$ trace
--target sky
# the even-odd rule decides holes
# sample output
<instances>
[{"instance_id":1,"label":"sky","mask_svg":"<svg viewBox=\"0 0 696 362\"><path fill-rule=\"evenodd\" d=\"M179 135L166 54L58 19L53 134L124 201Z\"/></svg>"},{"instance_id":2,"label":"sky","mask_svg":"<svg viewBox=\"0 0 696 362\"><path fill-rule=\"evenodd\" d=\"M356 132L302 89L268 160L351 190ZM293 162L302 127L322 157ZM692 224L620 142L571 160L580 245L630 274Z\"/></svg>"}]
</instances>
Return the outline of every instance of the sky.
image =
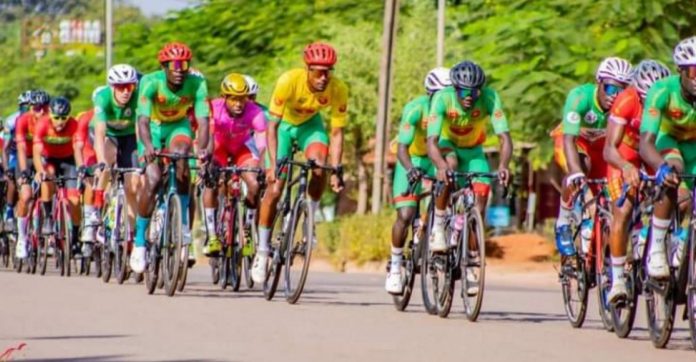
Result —
<instances>
[{"instance_id":1,"label":"sky","mask_svg":"<svg viewBox=\"0 0 696 362\"><path fill-rule=\"evenodd\" d=\"M162 15L166 14L170 10L176 10L188 7L194 1L188 0L127 0L127 2L137 6L141 9L146 16L157 15Z\"/></svg>"}]
</instances>

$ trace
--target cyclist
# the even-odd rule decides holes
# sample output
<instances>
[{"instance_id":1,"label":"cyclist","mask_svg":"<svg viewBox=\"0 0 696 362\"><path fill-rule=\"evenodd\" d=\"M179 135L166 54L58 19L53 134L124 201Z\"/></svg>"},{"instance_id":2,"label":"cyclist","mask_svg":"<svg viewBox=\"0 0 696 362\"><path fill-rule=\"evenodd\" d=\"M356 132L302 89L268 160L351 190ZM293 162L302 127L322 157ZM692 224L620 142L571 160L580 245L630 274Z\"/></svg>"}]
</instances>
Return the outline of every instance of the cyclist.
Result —
<instances>
[{"instance_id":1,"label":"cyclist","mask_svg":"<svg viewBox=\"0 0 696 362\"><path fill-rule=\"evenodd\" d=\"M5 179L7 183L6 198L6 204L3 217L6 227L10 230L14 228L14 208L17 201L17 189L15 179L17 168L17 148L15 140L15 131L18 118L30 109L31 91L27 90L18 96L18 111L7 117L4 122L3 129L3 145L2 160L5 171Z\"/></svg>"},{"instance_id":2,"label":"cyclist","mask_svg":"<svg viewBox=\"0 0 696 362\"><path fill-rule=\"evenodd\" d=\"M644 99L649 88L657 81L670 75L669 69L660 62L653 60L644 60L638 64L634 70L631 85L618 95L610 111L604 150L604 157L609 166L607 171L608 189L612 200L616 201L622 191L624 182L629 184L631 188L628 195L635 195L640 183L639 173L642 166L638 148L640 137L640 128ZM624 274L628 236L628 224L631 213L633 197L628 196L623 206L614 205L610 239L612 274L612 284L608 297L609 301L614 302L626 297L627 289ZM641 225L635 225L633 235L637 236Z\"/></svg>"},{"instance_id":3,"label":"cyclist","mask_svg":"<svg viewBox=\"0 0 696 362\"><path fill-rule=\"evenodd\" d=\"M392 229L391 264L385 283L385 288L388 293L401 294L404 286L401 271L404 243L410 226L415 216L420 186L416 188L413 194L403 195L408 191L411 184L419 183L423 173L434 177L434 169L427 155L426 138L430 104L431 100L436 92L451 85L449 69L445 68L434 68L425 77L424 86L427 94L419 96L411 101L404 107L398 133L397 161L393 182L393 196L397 213L397 217Z\"/></svg>"},{"instance_id":4,"label":"cyclist","mask_svg":"<svg viewBox=\"0 0 696 362\"><path fill-rule=\"evenodd\" d=\"M496 91L486 85L486 75L479 65L471 61L462 61L451 69L450 76L452 86L436 93L432 100L430 108L430 117L427 128L427 144L428 154L437 171L437 178L450 186L436 199L433 234L430 244L431 251L440 252L447 250L449 246L445 239L444 219L451 186L449 175L452 169L464 172L488 172L490 167L483 151L482 145L486 138L486 125L489 118L495 133L499 138L501 155L498 170L499 180L504 185L508 184L510 177L508 168L512 152L512 142L507 119L503 111L500 99ZM485 207L490 190L489 179L476 179L473 186L478 209L485 215Z\"/></svg>"},{"instance_id":5,"label":"cyclist","mask_svg":"<svg viewBox=\"0 0 696 362\"><path fill-rule=\"evenodd\" d=\"M337 53L330 44L316 42L305 46L304 53L305 68L292 70L281 75L272 94L269 111L271 116L267 133L267 168L266 172L268 188L264 194L259 213L259 245L252 269L252 279L260 283L265 280L269 258L271 226L275 215L277 203L281 196L284 184L285 173L276 181L276 166L279 159L290 157L293 141L297 143L307 158L314 159L319 165L325 165L328 157L331 165L338 166L341 160L343 137L343 129L347 121L347 109L348 89L344 82L333 75L333 67L337 60ZM315 169L308 185L310 204L310 212L315 213L326 182L324 172L320 169ZM331 107L331 127L330 136L327 134L320 111ZM332 188L336 193L342 189L338 175L331 175L330 182Z\"/></svg>"},{"instance_id":6,"label":"cyclist","mask_svg":"<svg viewBox=\"0 0 696 362\"><path fill-rule=\"evenodd\" d=\"M162 69L144 76L140 82L137 111L138 151L147 166L143 190L139 193L136 226L135 246L130 261L131 267L137 274L145 269L145 236L155 204L156 193L162 182L162 170L159 165L153 162L157 152L163 149L180 154L188 154L191 150L193 133L187 113L190 107L194 107L194 113L198 126L197 139L200 159L207 159L208 139L208 123L209 109L207 99L207 87L205 78L199 75L189 73L192 56L191 50L183 43L174 42L165 45L157 56ZM189 169L187 160L177 161L177 181L182 210L189 210ZM191 232L189 226L189 212L182 212L182 228L184 244L188 246L191 242Z\"/></svg>"},{"instance_id":7,"label":"cyclist","mask_svg":"<svg viewBox=\"0 0 696 362\"><path fill-rule=\"evenodd\" d=\"M221 97L211 101L211 113L210 128L213 150L213 164L218 167L226 167L230 160L238 167L259 167L259 151L256 146L265 147L265 139L266 121L263 110L250 100L250 88L244 77L237 73L231 73L224 78L221 84ZM204 253L210 256L218 253L221 249L219 237L215 232L215 211L217 207L218 195L217 178L214 172L210 172L203 194L203 203L208 240ZM247 192L245 203L249 209L256 209L259 187L255 174L245 173L241 175L247 187Z\"/></svg>"},{"instance_id":8,"label":"cyclist","mask_svg":"<svg viewBox=\"0 0 696 362\"><path fill-rule=\"evenodd\" d=\"M107 166L105 172L101 173L94 194L94 207L90 221L92 225L98 223L104 203L104 191L109 183L110 173L107 169L114 166L124 168L136 167L137 152L137 142L135 128L136 107L138 100L138 73L132 66L125 64L118 64L111 67L107 73L107 80L108 86L99 87L93 94L94 114L93 124L94 130L94 145L97 162ZM129 222L132 224L136 208L137 176L129 175L125 178L126 188L126 196L129 212ZM86 135L84 130L80 134L83 139Z\"/></svg>"},{"instance_id":9,"label":"cyclist","mask_svg":"<svg viewBox=\"0 0 696 362\"><path fill-rule=\"evenodd\" d=\"M606 177L606 166L603 156L605 137L606 120L609 111L617 96L631 81L632 67L628 61L617 57L608 57L601 62L595 74L596 84L588 83L572 89L568 95L564 106L562 123L550 134L554 139L554 154L556 161L566 173L562 187L560 207L555 230L557 247L562 257L574 255L576 251L570 227L570 223L573 216L571 197L588 176L593 179ZM587 226L581 233L583 253L588 252L592 233L591 228Z\"/></svg>"},{"instance_id":10,"label":"cyclist","mask_svg":"<svg viewBox=\"0 0 696 362\"><path fill-rule=\"evenodd\" d=\"M71 108L70 101L64 97L56 97L51 100L49 114L41 118L36 126L33 142L33 161L36 172L35 177L36 182L41 184L41 206L45 215L53 215L52 200L55 190L55 183L53 178L61 176L70 177L77 177L77 168L84 167L81 149L77 147L76 136L78 125L77 121L70 116ZM68 180L65 184L68 191L68 199L70 204L73 227L72 234L73 255L81 254L78 242L78 235L81 212L79 201L80 197L76 180ZM50 233L53 229L53 225L46 218L42 229L42 233Z\"/></svg>"},{"instance_id":11,"label":"cyclist","mask_svg":"<svg viewBox=\"0 0 696 362\"><path fill-rule=\"evenodd\" d=\"M650 235L647 269L650 277L660 279L669 277L670 272L666 252L665 238L677 199L688 199L688 189L679 186L680 182L678 173L696 174L696 37L691 37L683 40L674 48L673 59L677 66L679 74L657 81L647 93L642 118L640 140L640 156L647 165L656 170L656 183L665 186L665 193L661 200L655 203L653 215L651 220L652 228ZM680 234L675 229L674 234Z\"/></svg>"},{"instance_id":12,"label":"cyclist","mask_svg":"<svg viewBox=\"0 0 696 362\"><path fill-rule=\"evenodd\" d=\"M49 94L42 90L36 90L31 92L30 108L27 112L21 115L17 120L15 131L15 140L17 148L17 158L20 174L20 196L16 211L17 215L17 237L16 258L26 258L27 225L29 210L29 206L32 200L31 177L34 169L33 164L33 149L32 144L34 131L39 118L42 117L48 113L48 106L50 99Z\"/></svg>"}]
</instances>

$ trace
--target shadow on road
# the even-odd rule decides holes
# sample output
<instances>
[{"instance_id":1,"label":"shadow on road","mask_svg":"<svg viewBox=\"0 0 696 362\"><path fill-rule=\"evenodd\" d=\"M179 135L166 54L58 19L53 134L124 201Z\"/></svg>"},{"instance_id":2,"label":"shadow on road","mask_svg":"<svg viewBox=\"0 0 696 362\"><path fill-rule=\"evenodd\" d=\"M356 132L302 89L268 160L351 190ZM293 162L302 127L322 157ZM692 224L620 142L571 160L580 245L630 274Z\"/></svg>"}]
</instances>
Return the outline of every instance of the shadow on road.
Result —
<instances>
[{"instance_id":1,"label":"shadow on road","mask_svg":"<svg viewBox=\"0 0 696 362\"><path fill-rule=\"evenodd\" d=\"M556 322L567 321L565 314L545 313L523 312L492 311L482 311L480 319L488 321L503 321L518 322L535 323Z\"/></svg>"},{"instance_id":2,"label":"shadow on road","mask_svg":"<svg viewBox=\"0 0 696 362\"><path fill-rule=\"evenodd\" d=\"M50 336L28 337L23 339L30 340L60 340L83 339L104 339L119 338L123 338L130 337L130 335L116 334L112 335L77 335L55 336Z\"/></svg>"}]
</instances>

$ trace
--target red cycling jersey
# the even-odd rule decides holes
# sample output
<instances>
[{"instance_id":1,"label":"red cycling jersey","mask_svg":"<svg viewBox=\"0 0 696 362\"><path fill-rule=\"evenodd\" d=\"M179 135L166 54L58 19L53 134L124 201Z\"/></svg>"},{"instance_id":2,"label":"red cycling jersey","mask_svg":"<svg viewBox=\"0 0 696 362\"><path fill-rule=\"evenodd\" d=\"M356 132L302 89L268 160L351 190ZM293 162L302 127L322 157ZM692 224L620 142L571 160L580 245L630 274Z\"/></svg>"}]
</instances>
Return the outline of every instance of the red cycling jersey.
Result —
<instances>
[{"instance_id":1,"label":"red cycling jersey","mask_svg":"<svg viewBox=\"0 0 696 362\"><path fill-rule=\"evenodd\" d=\"M94 116L94 108L81 113L77 116L78 127L76 135L76 141L83 143L82 153L85 166L91 166L97 163L96 152L95 153L93 142L89 135L90 129L90 124Z\"/></svg>"},{"instance_id":2,"label":"red cycling jersey","mask_svg":"<svg viewBox=\"0 0 696 362\"><path fill-rule=\"evenodd\" d=\"M68 158L74 156L74 144L76 140L76 135L78 127L78 123L74 118L70 117L62 130L58 131L55 129L49 116L45 116L41 118L36 126L36 131L33 140L33 144L37 145L39 144L43 145L43 149L42 156L49 158Z\"/></svg>"},{"instance_id":3,"label":"red cycling jersey","mask_svg":"<svg viewBox=\"0 0 696 362\"><path fill-rule=\"evenodd\" d=\"M33 112L29 111L21 115L17 120L15 132L15 140L18 145L21 144L28 145L26 148L26 153L27 157L31 157L33 153L31 145L32 145L33 135L35 134L35 130L38 119Z\"/></svg>"}]
</instances>

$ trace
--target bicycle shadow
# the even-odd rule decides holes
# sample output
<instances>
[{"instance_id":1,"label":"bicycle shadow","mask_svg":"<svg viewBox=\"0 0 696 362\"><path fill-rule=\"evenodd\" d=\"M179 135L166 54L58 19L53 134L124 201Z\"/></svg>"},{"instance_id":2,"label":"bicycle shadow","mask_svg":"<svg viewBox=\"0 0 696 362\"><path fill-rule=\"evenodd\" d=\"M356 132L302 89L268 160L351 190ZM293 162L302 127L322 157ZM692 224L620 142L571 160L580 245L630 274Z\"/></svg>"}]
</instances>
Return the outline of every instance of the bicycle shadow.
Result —
<instances>
[{"instance_id":1,"label":"bicycle shadow","mask_svg":"<svg viewBox=\"0 0 696 362\"><path fill-rule=\"evenodd\" d=\"M567 321L566 314L552 313L522 312L498 311L482 311L478 320L484 320L490 322L507 322L530 323L534 324L547 323L555 323ZM595 322L591 320L586 320L590 322Z\"/></svg>"}]
</instances>

